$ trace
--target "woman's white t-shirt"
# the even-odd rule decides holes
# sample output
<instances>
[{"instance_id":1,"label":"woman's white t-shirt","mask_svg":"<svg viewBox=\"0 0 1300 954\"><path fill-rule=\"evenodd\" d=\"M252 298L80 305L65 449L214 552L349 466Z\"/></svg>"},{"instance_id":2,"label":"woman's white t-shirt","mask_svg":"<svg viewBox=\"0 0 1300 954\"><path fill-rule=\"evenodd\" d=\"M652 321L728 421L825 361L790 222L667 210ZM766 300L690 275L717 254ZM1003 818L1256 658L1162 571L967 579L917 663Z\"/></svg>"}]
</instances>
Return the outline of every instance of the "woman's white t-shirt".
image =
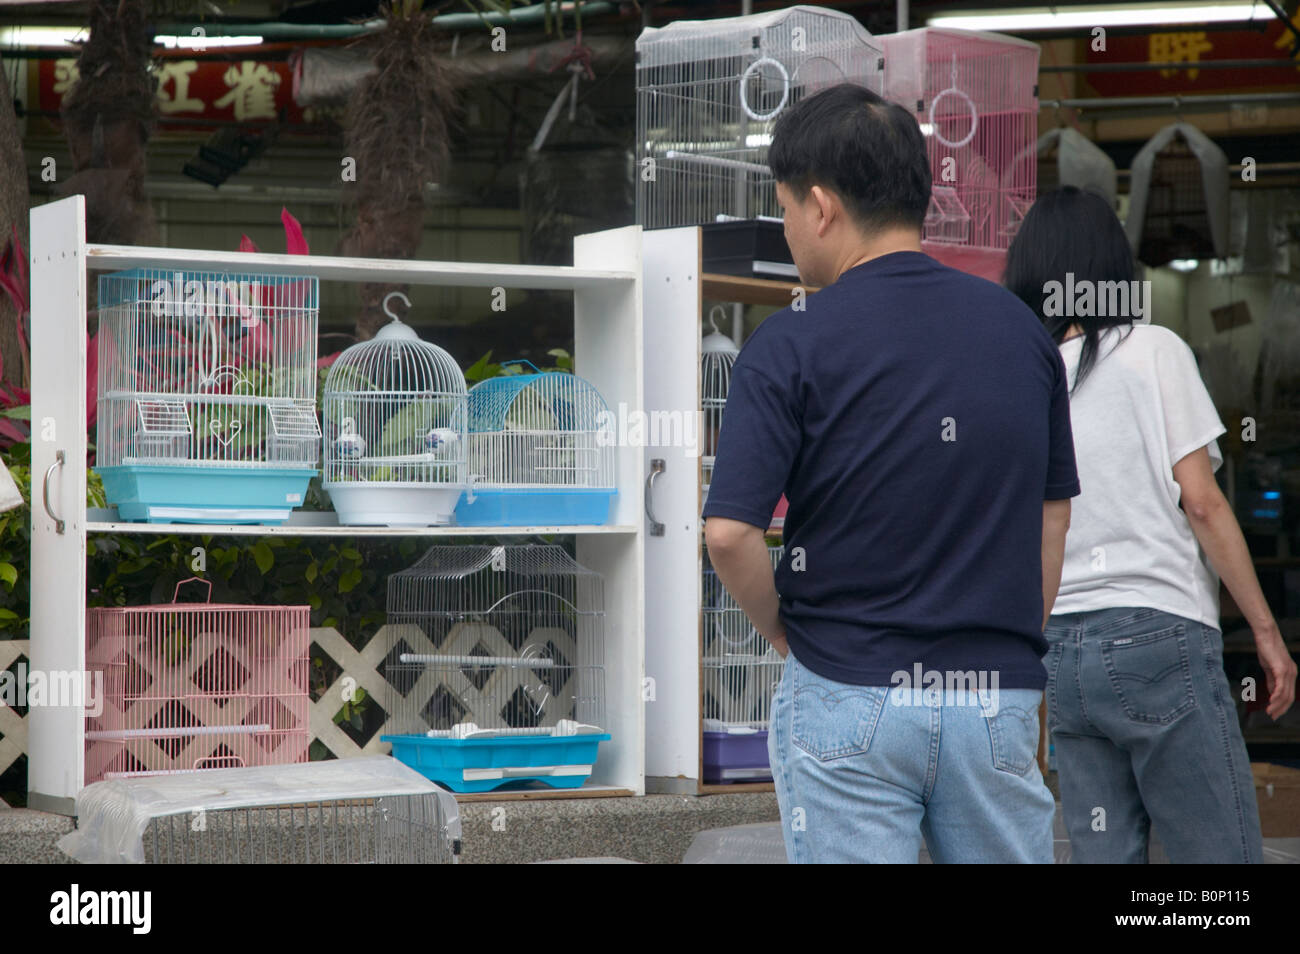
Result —
<instances>
[{"instance_id":1,"label":"woman's white t-shirt","mask_svg":"<svg viewBox=\"0 0 1300 954\"><path fill-rule=\"evenodd\" d=\"M1199 374L1191 348L1173 332L1157 325L1139 324L1127 329L1108 329L1100 339L1097 360L1071 398L1071 420L1081 494L1073 498L1060 591L1052 611L1056 615L1123 607L1150 607L1219 628L1219 582L1179 505L1180 487L1173 477L1173 465L1190 453L1206 445L1214 471L1223 464L1216 438L1226 432ZM1074 388L1083 337L1060 344L1070 387Z\"/></svg>"}]
</instances>

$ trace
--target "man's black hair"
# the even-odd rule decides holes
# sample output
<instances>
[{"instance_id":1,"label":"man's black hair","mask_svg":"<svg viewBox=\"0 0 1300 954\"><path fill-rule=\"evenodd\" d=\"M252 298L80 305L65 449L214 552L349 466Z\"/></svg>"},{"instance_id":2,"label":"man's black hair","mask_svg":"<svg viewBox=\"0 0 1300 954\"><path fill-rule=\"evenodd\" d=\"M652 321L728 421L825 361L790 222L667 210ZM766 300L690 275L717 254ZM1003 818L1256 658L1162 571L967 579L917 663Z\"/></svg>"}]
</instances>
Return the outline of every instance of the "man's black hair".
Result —
<instances>
[{"instance_id":1,"label":"man's black hair","mask_svg":"<svg viewBox=\"0 0 1300 954\"><path fill-rule=\"evenodd\" d=\"M831 189L840 197L853 220L867 233L893 226L922 227L931 194L931 173L925 143L916 119L904 107L888 102L866 88L847 83L830 87L792 105L777 121L767 159L776 180L786 186L797 200L803 201L813 184Z\"/></svg>"}]
</instances>

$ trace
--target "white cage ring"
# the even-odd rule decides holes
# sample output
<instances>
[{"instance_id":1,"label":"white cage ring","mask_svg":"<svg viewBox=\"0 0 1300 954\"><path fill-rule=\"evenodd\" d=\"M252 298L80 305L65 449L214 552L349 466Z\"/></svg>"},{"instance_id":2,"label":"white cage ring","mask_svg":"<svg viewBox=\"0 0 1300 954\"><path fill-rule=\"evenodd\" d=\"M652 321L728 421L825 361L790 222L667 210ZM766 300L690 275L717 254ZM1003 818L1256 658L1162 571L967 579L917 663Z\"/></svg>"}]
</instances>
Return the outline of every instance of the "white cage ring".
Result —
<instances>
[{"instance_id":1,"label":"white cage ring","mask_svg":"<svg viewBox=\"0 0 1300 954\"><path fill-rule=\"evenodd\" d=\"M930 101L930 128L936 139L950 149L960 149L975 138L975 130L979 128L979 110L975 110L975 101L955 86L950 86ZM954 142L944 139L944 134L939 132L939 124L935 120L935 108L945 96L956 96L966 101L966 108L971 110L971 130L962 138Z\"/></svg>"},{"instance_id":2,"label":"white cage ring","mask_svg":"<svg viewBox=\"0 0 1300 954\"><path fill-rule=\"evenodd\" d=\"M783 109L789 99L790 87L790 74L781 63L773 58L764 56L751 63L741 76L739 84L739 94L741 107L749 118L756 121L766 121L771 119ZM756 113L751 108L746 96L746 86L752 75L758 70L767 65L774 66L781 75L783 87L780 100L774 109L765 114Z\"/></svg>"}]
</instances>

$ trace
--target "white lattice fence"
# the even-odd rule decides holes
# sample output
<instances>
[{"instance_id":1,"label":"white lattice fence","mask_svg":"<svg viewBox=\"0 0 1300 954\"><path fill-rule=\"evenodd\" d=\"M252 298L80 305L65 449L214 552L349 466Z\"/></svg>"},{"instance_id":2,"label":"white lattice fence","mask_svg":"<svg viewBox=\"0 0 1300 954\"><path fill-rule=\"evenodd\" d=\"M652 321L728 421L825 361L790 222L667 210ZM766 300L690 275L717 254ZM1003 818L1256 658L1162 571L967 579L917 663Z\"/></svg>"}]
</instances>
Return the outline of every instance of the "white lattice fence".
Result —
<instances>
[{"instance_id":1,"label":"white lattice fence","mask_svg":"<svg viewBox=\"0 0 1300 954\"><path fill-rule=\"evenodd\" d=\"M0 754L0 774L6 771L27 751L27 716L20 716L11 708L6 705L0 705ZM19 657L30 658L29 640L0 640L0 671L7 670Z\"/></svg>"}]
</instances>

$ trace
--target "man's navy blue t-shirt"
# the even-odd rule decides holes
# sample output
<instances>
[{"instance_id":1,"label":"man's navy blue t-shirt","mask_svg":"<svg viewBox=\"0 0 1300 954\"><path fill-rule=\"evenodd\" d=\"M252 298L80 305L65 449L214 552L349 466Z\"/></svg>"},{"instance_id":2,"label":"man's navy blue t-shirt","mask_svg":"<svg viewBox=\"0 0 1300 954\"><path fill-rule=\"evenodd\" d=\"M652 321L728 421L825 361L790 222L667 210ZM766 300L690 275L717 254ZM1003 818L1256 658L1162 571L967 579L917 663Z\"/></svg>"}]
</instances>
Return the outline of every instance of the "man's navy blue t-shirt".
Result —
<instances>
[{"instance_id":1,"label":"man's navy blue t-shirt","mask_svg":"<svg viewBox=\"0 0 1300 954\"><path fill-rule=\"evenodd\" d=\"M704 517L733 518L765 529L782 492L790 503L784 525L785 553L775 576L789 647L801 664L825 678L860 685L892 686L894 672L996 672L1000 688L1041 688L1045 685L1041 554L1043 501L1078 495L1065 366L1056 345L1033 312L1011 293L991 282L945 267L921 252L903 251L868 260L806 299L803 312L788 308L767 318L745 344L734 368Z\"/></svg>"}]
</instances>

